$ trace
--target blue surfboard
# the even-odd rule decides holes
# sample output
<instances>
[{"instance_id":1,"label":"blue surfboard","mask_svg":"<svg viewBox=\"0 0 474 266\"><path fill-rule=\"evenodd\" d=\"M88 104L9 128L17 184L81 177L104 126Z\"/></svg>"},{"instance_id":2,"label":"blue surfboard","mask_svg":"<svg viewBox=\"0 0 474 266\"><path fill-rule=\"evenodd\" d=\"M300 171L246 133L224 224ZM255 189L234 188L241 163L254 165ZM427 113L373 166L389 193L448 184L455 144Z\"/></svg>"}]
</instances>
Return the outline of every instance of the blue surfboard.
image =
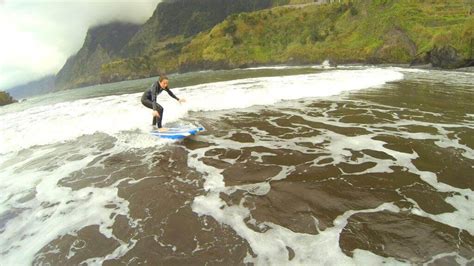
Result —
<instances>
[{"instance_id":1,"label":"blue surfboard","mask_svg":"<svg viewBox=\"0 0 474 266\"><path fill-rule=\"evenodd\" d=\"M161 131L155 130L151 131L150 133L154 136L166 139L170 139L175 140L183 139L188 136L195 135L199 132L204 130L204 128L202 127L178 127L176 128L169 128L167 129L169 130L160 132Z\"/></svg>"}]
</instances>

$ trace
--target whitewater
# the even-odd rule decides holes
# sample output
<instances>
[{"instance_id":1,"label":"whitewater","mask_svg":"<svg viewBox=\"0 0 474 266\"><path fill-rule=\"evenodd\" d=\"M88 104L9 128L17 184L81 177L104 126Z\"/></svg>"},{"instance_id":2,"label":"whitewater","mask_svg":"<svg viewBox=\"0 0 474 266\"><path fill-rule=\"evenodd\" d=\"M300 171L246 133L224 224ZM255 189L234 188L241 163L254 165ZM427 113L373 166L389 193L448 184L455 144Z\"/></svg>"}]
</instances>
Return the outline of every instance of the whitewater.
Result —
<instances>
[{"instance_id":1,"label":"whitewater","mask_svg":"<svg viewBox=\"0 0 474 266\"><path fill-rule=\"evenodd\" d=\"M287 77L254 78L248 79L213 83L173 89L176 94L184 97L189 102L182 106L176 104L174 100L166 97L161 97L160 102L166 110L164 123L175 122L184 117L188 112L209 111L244 108L256 105L271 105L284 100L291 100L312 97L321 97L340 94L345 91L357 90L379 85L392 81L400 79L404 76L400 72L378 69L368 70L338 71L309 75L299 75ZM120 132L138 130L145 131L149 130L149 111L139 104L141 93L116 95L64 102L28 109L21 112L6 114L2 116L1 135L2 140L1 153L17 151L37 145L50 144L74 139L80 136L93 134L99 132L117 136ZM150 142L154 145L155 139Z\"/></svg>"}]
</instances>

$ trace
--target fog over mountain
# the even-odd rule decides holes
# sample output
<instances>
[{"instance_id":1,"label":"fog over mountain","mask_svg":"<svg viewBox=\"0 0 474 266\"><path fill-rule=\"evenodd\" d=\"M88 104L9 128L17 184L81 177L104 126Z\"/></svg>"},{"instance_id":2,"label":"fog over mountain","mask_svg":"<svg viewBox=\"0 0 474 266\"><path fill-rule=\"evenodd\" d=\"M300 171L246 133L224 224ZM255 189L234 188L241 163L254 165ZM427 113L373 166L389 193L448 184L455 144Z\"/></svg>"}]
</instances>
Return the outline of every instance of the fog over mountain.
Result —
<instances>
[{"instance_id":1,"label":"fog over mountain","mask_svg":"<svg viewBox=\"0 0 474 266\"><path fill-rule=\"evenodd\" d=\"M105 0L39 0L35 1L27 0L1 0L0 5L0 35L2 39L0 45L0 90L5 90L14 86L29 82L57 72L63 66L67 59L81 48L87 31L90 27L116 21L120 21L136 23L144 23L152 14L160 0L119 1Z\"/></svg>"}]
</instances>

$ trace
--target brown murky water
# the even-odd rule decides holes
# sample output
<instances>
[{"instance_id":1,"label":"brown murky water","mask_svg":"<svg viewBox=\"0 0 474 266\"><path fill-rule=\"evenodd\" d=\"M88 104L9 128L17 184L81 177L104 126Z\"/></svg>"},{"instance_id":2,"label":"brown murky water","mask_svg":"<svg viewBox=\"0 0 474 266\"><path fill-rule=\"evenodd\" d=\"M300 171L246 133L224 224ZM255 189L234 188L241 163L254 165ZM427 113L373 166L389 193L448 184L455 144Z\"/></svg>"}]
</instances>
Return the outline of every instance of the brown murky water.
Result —
<instances>
[{"instance_id":1,"label":"brown murky water","mask_svg":"<svg viewBox=\"0 0 474 266\"><path fill-rule=\"evenodd\" d=\"M125 264L178 265L303 264L362 265L386 263L442 265L474 264L474 98L473 75L441 72L408 72L403 79L363 90L324 97L303 98L276 103L229 110L191 112L186 121L206 127L202 134L159 146L116 149L128 140L102 133L83 136L68 142L49 145L41 151L23 150L1 162L4 167L18 164L32 153L36 159L26 164L37 173L56 176L48 185L58 187L67 195L74 195L67 201L54 201L43 196L43 182L37 180L37 187L26 192L19 189L17 202L37 200L36 207L45 213L33 213L43 229L27 234L24 239L44 236L50 233L58 236L51 241L39 242L40 249L34 252L33 264L92 264L121 265ZM0 216L0 234L8 233L9 221L34 207L9 207ZM13 242L9 248L2 247L1 255L7 258L15 251L15 237L8 235ZM78 164L75 171L60 171L67 164ZM52 219L62 213L69 219L62 229L62 219ZM127 133L132 139L142 132L132 131ZM25 173L26 168L16 169L16 173Z\"/></svg>"}]
</instances>

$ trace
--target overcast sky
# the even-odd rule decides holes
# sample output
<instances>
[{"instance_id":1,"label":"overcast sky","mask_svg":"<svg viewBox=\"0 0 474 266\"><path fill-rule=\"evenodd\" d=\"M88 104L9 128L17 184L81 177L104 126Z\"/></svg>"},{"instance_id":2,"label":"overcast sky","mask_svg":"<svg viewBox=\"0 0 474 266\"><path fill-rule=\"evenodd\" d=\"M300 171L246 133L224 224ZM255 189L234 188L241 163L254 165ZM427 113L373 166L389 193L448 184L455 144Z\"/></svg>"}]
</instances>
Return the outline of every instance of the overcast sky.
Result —
<instances>
[{"instance_id":1,"label":"overcast sky","mask_svg":"<svg viewBox=\"0 0 474 266\"><path fill-rule=\"evenodd\" d=\"M152 14L160 0L0 0L0 90L5 90L13 86L20 85L45 76L49 74L56 74L70 56L76 53L82 46L88 28L92 26L118 20L139 23L144 23Z\"/></svg>"}]
</instances>

